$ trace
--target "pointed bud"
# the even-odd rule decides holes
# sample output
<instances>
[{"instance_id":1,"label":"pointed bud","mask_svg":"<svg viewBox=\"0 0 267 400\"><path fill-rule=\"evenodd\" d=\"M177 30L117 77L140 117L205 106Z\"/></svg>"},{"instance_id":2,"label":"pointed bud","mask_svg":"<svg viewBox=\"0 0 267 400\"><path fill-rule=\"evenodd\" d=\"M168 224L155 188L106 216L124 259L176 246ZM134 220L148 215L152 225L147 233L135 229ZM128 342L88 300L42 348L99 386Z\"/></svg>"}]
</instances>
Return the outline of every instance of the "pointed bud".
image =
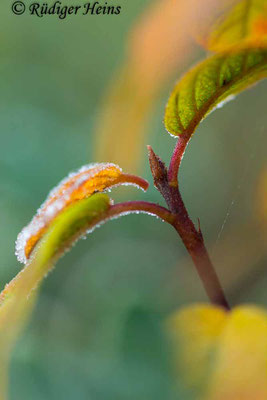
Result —
<instances>
[{"instance_id":1,"label":"pointed bud","mask_svg":"<svg viewBox=\"0 0 267 400\"><path fill-rule=\"evenodd\" d=\"M164 198L165 196L169 190L168 181L168 176L167 169L164 163L160 158L160 157L156 155L151 147L152 146L147 146L148 150L149 159L150 167L154 181L154 186L163 194Z\"/></svg>"}]
</instances>

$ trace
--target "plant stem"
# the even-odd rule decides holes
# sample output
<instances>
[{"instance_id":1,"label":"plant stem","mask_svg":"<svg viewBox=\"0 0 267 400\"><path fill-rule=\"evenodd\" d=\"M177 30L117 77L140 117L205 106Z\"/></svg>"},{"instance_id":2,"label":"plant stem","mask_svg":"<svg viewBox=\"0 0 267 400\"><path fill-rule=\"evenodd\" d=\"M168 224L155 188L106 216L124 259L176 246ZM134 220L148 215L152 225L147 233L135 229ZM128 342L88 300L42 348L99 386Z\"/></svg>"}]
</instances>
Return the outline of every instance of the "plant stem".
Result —
<instances>
[{"instance_id":1,"label":"plant stem","mask_svg":"<svg viewBox=\"0 0 267 400\"><path fill-rule=\"evenodd\" d=\"M184 153L191 136L185 135L179 137L171 159L168 174L169 195L167 196L166 201L172 213L176 214L176 219L173 225L180 236L193 261L207 294L211 302L229 309L228 303L226 299L221 285L208 253L206 249L200 227L197 230L189 216L183 201L179 190L178 177L179 170Z\"/></svg>"},{"instance_id":2,"label":"plant stem","mask_svg":"<svg viewBox=\"0 0 267 400\"><path fill-rule=\"evenodd\" d=\"M181 238L193 261L206 292L211 302L214 304L222 306L227 309L230 308L226 299L221 285L215 270L213 266L205 246L203 238L200 229L198 232L189 217L183 219L182 222L177 214L177 219L173 225L176 230Z\"/></svg>"},{"instance_id":3,"label":"plant stem","mask_svg":"<svg viewBox=\"0 0 267 400\"><path fill-rule=\"evenodd\" d=\"M169 185L172 187L178 187L178 174L182 159L190 139L191 135L188 135L184 134L178 138L171 160L169 167L168 173L168 177Z\"/></svg>"},{"instance_id":4,"label":"plant stem","mask_svg":"<svg viewBox=\"0 0 267 400\"><path fill-rule=\"evenodd\" d=\"M227 302L215 271L212 265L208 254L204 245L203 238L201 232L196 230L185 209L186 214L181 215L180 212L174 213L159 205L153 203L142 201L132 201L115 204L111 206L104 219L112 219L124 215L142 212L151 215L153 215L172 225L181 237L184 244L193 260L206 291L212 303L222 306L229 309Z\"/></svg>"},{"instance_id":5,"label":"plant stem","mask_svg":"<svg viewBox=\"0 0 267 400\"><path fill-rule=\"evenodd\" d=\"M175 216L167 209L157 204L152 203L144 201L128 201L130 202L125 202L114 204L116 205L111 206L107 213L106 218L114 218L132 213L144 213L155 216L168 223L172 225L175 223Z\"/></svg>"}]
</instances>

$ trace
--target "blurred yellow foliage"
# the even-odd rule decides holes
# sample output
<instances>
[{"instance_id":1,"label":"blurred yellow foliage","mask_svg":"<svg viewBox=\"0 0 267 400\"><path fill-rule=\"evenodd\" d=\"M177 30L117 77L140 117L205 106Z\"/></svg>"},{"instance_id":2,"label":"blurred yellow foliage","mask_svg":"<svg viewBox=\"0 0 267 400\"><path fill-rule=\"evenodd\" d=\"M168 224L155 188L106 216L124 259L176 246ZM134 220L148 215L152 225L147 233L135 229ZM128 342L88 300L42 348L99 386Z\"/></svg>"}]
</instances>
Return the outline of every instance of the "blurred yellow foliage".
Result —
<instances>
[{"instance_id":1,"label":"blurred yellow foliage","mask_svg":"<svg viewBox=\"0 0 267 400\"><path fill-rule=\"evenodd\" d=\"M171 316L167 323L168 329L175 352L175 363L178 374L182 374L188 388L198 393L197 400L266 400L267 396L267 311L253 306L240 306L229 312L211 305L193 305L179 311Z\"/></svg>"},{"instance_id":2,"label":"blurred yellow foliage","mask_svg":"<svg viewBox=\"0 0 267 400\"><path fill-rule=\"evenodd\" d=\"M205 31L205 30L198 36L202 36L201 42L207 49L218 52L239 45L241 41L254 41L259 39L262 41L267 32L266 26L267 22L267 7L266 0L242 0L237 2L236 2L230 11L224 13Z\"/></svg>"}]
</instances>

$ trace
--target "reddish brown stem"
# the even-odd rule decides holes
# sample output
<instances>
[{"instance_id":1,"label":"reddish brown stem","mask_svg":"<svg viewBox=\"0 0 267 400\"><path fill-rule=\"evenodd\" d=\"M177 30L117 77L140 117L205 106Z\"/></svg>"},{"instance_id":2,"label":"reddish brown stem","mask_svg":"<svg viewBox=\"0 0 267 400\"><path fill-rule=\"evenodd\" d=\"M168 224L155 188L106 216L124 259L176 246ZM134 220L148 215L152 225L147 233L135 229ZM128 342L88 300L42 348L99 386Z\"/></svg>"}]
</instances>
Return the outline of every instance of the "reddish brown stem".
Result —
<instances>
[{"instance_id":1,"label":"reddish brown stem","mask_svg":"<svg viewBox=\"0 0 267 400\"><path fill-rule=\"evenodd\" d=\"M153 215L170 224L173 225L175 221L175 216L167 209L157 204L152 203L143 201L130 201L128 202L118 203L110 207L107 213L106 218L114 218L132 213L139 213L139 212L148 214Z\"/></svg>"},{"instance_id":2,"label":"reddish brown stem","mask_svg":"<svg viewBox=\"0 0 267 400\"><path fill-rule=\"evenodd\" d=\"M178 174L182 159L190 139L191 135L188 135L184 134L178 138L170 163L168 173L168 177L169 185L171 186L178 187Z\"/></svg>"},{"instance_id":3,"label":"reddish brown stem","mask_svg":"<svg viewBox=\"0 0 267 400\"><path fill-rule=\"evenodd\" d=\"M197 231L194 225L189 217L185 217L181 222L181 218L177 214L177 219L173 225L176 230L181 238L191 257L197 270L199 276L202 282L206 292L211 302L214 304L222 306L227 309L229 309L229 306L224 294L223 290L215 270L213 266L205 246L201 231Z\"/></svg>"},{"instance_id":4,"label":"reddish brown stem","mask_svg":"<svg viewBox=\"0 0 267 400\"><path fill-rule=\"evenodd\" d=\"M189 216L183 201L179 190L178 179L178 173L184 153L190 138L188 135L179 137L175 149L173 153L168 172L169 195L166 199L168 205L172 213L176 214L176 220L173 225L180 236L192 259L205 289L208 296L212 303L222 306L229 310L229 307L219 280L206 249L200 228L197 230Z\"/></svg>"}]
</instances>

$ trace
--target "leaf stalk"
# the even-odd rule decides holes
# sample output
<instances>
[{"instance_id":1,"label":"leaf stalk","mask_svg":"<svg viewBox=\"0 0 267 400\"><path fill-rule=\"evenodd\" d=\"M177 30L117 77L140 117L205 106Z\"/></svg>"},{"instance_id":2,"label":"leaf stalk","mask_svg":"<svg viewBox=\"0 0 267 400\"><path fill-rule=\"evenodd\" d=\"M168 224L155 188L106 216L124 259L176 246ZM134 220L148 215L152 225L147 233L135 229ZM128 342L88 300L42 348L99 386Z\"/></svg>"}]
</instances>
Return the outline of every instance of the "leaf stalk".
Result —
<instances>
[{"instance_id":1,"label":"leaf stalk","mask_svg":"<svg viewBox=\"0 0 267 400\"><path fill-rule=\"evenodd\" d=\"M175 216L167 209L157 204L144 201L131 201L127 202L118 203L110 207L106 214L104 218L109 219L116 218L122 215L133 213L143 213L155 216L168 223L172 225L175 223Z\"/></svg>"}]
</instances>

